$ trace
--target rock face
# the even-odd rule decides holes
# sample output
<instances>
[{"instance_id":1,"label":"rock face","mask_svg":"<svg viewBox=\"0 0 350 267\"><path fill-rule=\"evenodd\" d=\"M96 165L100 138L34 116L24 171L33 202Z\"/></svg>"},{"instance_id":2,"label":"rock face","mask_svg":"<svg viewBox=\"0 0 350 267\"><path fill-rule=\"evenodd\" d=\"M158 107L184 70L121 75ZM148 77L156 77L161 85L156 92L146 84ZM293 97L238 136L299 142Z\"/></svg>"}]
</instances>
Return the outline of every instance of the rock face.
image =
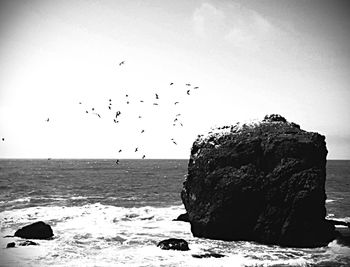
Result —
<instances>
[{"instance_id":1,"label":"rock face","mask_svg":"<svg viewBox=\"0 0 350 267\"><path fill-rule=\"evenodd\" d=\"M171 239L164 240L160 242L159 242L157 246L164 250L173 250L188 251L189 249L188 243L184 239L170 238Z\"/></svg>"},{"instance_id":2,"label":"rock face","mask_svg":"<svg viewBox=\"0 0 350 267\"><path fill-rule=\"evenodd\" d=\"M26 226L16 231L14 235L18 237L30 239L48 239L52 237L53 236L53 232L51 226L41 221L31 224Z\"/></svg>"},{"instance_id":3,"label":"rock face","mask_svg":"<svg viewBox=\"0 0 350 267\"><path fill-rule=\"evenodd\" d=\"M326 160L327 151L325 141L325 137L317 133L308 132L301 130L299 125L289 122L279 115L265 116L263 121L247 124L237 124L216 129L205 136L198 136L192 147L188 168L188 174L184 182L181 197L187 211L193 236L225 240L249 240L267 244L276 244L284 246L307 247L314 247L326 245L335 238L334 226L325 220L326 211L325 206L326 196L325 192Z\"/></svg>"}]
</instances>

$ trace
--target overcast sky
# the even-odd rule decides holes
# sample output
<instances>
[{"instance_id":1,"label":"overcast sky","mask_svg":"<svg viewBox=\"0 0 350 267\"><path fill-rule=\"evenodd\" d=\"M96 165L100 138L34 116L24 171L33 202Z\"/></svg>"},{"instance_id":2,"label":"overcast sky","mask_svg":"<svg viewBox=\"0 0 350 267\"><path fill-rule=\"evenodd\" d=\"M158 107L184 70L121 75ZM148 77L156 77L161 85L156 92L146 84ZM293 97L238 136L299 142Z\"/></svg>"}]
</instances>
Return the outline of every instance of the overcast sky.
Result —
<instances>
[{"instance_id":1,"label":"overcast sky","mask_svg":"<svg viewBox=\"0 0 350 267\"><path fill-rule=\"evenodd\" d=\"M0 157L119 158L170 158L189 158L191 146L197 135L208 131L211 126L231 125L238 121L263 118L265 114L278 113L309 131L315 131L325 135L330 159L350 159L350 61L350 24L349 7L345 1L299 0L185 1L121 1L12 1L0 1L0 139ZM117 110L121 111L117 124L113 121Z\"/></svg>"}]
</instances>

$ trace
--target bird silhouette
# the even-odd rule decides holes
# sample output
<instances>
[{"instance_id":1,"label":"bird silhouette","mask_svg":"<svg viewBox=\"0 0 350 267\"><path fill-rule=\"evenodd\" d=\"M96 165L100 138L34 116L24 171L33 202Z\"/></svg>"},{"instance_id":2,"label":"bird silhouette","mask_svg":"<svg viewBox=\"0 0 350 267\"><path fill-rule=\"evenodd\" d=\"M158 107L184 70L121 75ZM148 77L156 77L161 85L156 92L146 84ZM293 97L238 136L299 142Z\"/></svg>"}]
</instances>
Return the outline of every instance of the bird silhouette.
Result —
<instances>
[{"instance_id":1,"label":"bird silhouette","mask_svg":"<svg viewBox=\"0 0 350 267\"><path fill-rule=\"evenodd\" d=\"M141 100L139 101L142 103L145 101Z\"/></svg>"},{"instance_id":2,"label":"bird silhouette","mask_svg":"<svg viewBox=\"0 0 350 267\"><path fill-rule=\"evenodd\" d=\"M128 97L128 94L126 94L126 97Z\"/></svg>"},{"instance_id":3,"label":"bird silhouette","mask_svg":"<svg viewBox=\"0 0 350 267\"><path fill-rule=\"evenodd\" d=\"M96 113L92 113L98 116L100 118L101 118L100 114Z\"/></svg>"},{"instance_id":4,"label":"bird silhouette","mask_svg":"<svg viewBox=\"0 0 350 267\"><path fill-rule=\"evenodd\" d=\"M94 111L94 108L92 108L92 111Z\"/></svg>"},{"instance_id":5,"label":"bird silhouette","mask_svg":"<svg viewBox=\"0 0 350 267\"><path fill-rule=\"evenodd\" d=\"M197 86L192 89L199 89L199 87Z\"/></svg>"},{"instance_id":6,"label":"bird silhouette","mask_svg":"<svg viewBox=\"0 0 350 267\"><path fill-rule=\"evenodd\" d=\"M129 104L131 102L127 101L126 104Z\"/></svg>"},{"instance_id":7,"label":"bird silhouette","mask_svg":"<svg viewBox=\"0 0 350 267\"><path fill-rule=\"evenodd\" d=\"M172 140L175 145L177 145L177 143L173 140Z\"/></svg>"},{"instance_id":8,"label":"bird silhouette","mask_svg":"<svg viewBox=\"0 0 350 267\"><path fill-rule=\"evenodd\" d=\"M158 105L158 103L153 103L153 105Z\"/></svg>"},{"instance_id":9,"label":"bird silhouette","mask_svg":"<svg viewBox=\"0 0 350 267\"><path fill-rule=\"evenodd\" d=\"M88 113L88 111L85 112Z\"/></svg>"},{"instance_id":10,"label":"bird silhouette","mask_svg":"<svg viewBox=\"0 0 350 267\"><path fill-rule=\"evenodd\" d=\"M176 105L180 103L178 102L177 100L174 104Z\"/></svg>"},{"instance_id":11,"label":"bird silhouette","mask_svg":"<svg viewBox=\"0 0 350 267\"><path fill-rule=\"evenodd\" d=\"M82 102L79 102L79 104L82 104Z\"/></svg>"},{"instance_id":12,"label":"bird silhouette","mask_svg":"<svg viewBox=\"0 0 350 267\"><path fill-rule=\"evenodd\" d=\"M141 133L144 133L145 131L146 130L142 130Z\"/></svg>"},{"instance_id":13,"label":"bird silhouette","mask_svg":"<svg viewBox=\"0 0 350 267\"><path fill-rule=\"evenodd\" d=\"M47 117L46 122L49 122L49 118L48 119Z\"/></svg>"},{"instance_id":14,"label":"bird silhouette","mask_svg":"<svg viewBox=\"0 0 350 267\"><path fill-rule=\"evenodd\" d=\"M174 122L178 121L177 117L176 119L175 117Z\"/></svg>"},{"instance_id":15,"label":"bird silhouette","mask_svg":"<svg viewBox=\"0 0 350 267\"><path fill-rule=\"evenodd\" d=\"M155 95L157 100L158 98L159 100L159 97L157 93Z\"/></svg>"},{"instance_id":16,"label":"bird silhouette","mask_svg":"<svg viewBox=\"0 0 350 267\"><path fill-rule=\"evenodd\" d=\"M5 138L2 138L2 141L5 141Z\"/></svg>"},{"instance_id":17,"label":"bird silhouette","mask_svg":"<svg viewBox=\"0 0 350 267\"><path fill-rule=\"evenodd\" d=\"M138 147L136 147L135 150L136 153L138 151Z\"/></svg>"},{"instance_id":18,"label":"bird silhouette","mask_svg":"<svg viewBox=\"0 0 350 267\"><path fill-rule=\"evenodd\" d=\"M138 116L138 118L142 118L142 116Z\"/></svg>"},{"instance_id":19,"label":"bird silhouette","mask_svg":"<svg viewBox=\"0 0 350 267\"><path fill-rule=\"evenodd\" d=\"M191 86L191 84L187 83L186 86Z\"/></svg>"},{"instance_id":20,"label":"bird silhouette","mask_svg":"<svg viewBox=\"0 0 350 267\"><path fill-rule=\"evenodd\" d=\"M120 152L118 153L122 152L122 150L121 148L118 152Z\"/></svg>"},{"instance_id":21,"label":"bird silhouette","mask_svg":"<svg viewBox=\"0 0 350 267\"><path fill-rule=\"evenodd\" d=\"M113 119L114 123L117 123L116 119Z\"/></svg>"},{"instance_id":22,"label":"bird silhouette","mask_svg":"<svg viewBox=\"0 0 350 267\"><path fill-rule=\"evenodd\" d=\"M125 64L125 61L121 61L119 64L120 67L122 65Z\"/></svg>"},{"instance_id":23,"label":"bird silhouette","mask_svg":"<svg viewBox=\"0 0 350 267\"><path fill-rule=\"evenodd\" d=\"M180 116L182 114L178 113L180 114L176 114L176 116Z\"/></svg>"},{"instance_id":24,"label":"bird silhouette","mask_svg":"<svg viewBox=\"0 0 350 267\"><path fill-rule=\"evenodd\" d=\"M143 154L142 159L145 159L146 156L144 155Z\"/></svg>"},{"instance_id":25,"label":"bird silhouette","mask_svg":"<svg viewBox=\"0 0 350 267\"><path fill-rule=\"evenodd\" d=\"M170 85L173 85L175 83L171 82Z\"/></svg>"},{"instance_id":26,"label":"bird silhouette","mask_svg":"<svg viewBox=\"0 0 350 267\"><path fill-rule=\"evenodd\" d=\"M116 113L116 118L120 115L122 114L120 113L122 112L118 111Z\"/></svg>"},{"instance_id":27,"label":"bird silhouette","mask_svg":"<svg viewBox=\"0 0 350 267\"><path fill-rule=\"evenodd\" d=\"M120 163L119 158L117 161L116 159L116 164L119 164Z\"/></svg>"},{"instance_id":28,"label":"bird silhouette","mask_svg":"<svg viewBox=\"0 0 350 267\"><path fill-rule=\"evenodd\" d=\"M111 106L108 106L109 110L111 110Z\"/></svg>"},{"instance_id":29,"label":"bird silhouette","mask_svg":"<svg viewBox=\"0 0 350 267\"><path fill-rule=\"evenodd\" d=\"M187 90L187 95L190 95L190 90Z\"/></svg>"}]
</instances>

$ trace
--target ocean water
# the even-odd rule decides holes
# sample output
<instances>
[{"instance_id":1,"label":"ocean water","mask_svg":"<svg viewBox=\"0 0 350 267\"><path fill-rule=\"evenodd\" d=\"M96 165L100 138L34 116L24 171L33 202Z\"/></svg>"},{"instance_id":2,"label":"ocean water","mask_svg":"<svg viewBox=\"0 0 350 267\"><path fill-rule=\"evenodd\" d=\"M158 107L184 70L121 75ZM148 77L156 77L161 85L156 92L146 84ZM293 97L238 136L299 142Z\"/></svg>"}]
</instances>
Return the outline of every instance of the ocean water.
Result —
<instances>
[{"instance_id":1,"label":"ocean water","mask_svg":"<svg viewBox=\"0 0 350 267\"><path fill-rule=\"evenodd\" d=\"M189 224L172 220L185 211L180 198L183 179L187 172L187 160L122 160L118 166L113 160L0 160L0 266L204 266L350 266L350 248L334 241L325 247L309 249L289 248L262 245L252 242L231 242L194 238L191 233ZM350 161L327 161L327 180L326 187L328 198L326 203L329 218L350 221ZM18 242L21 238L7 237L21 227L40 220L44 221L52 226L55 237L51 240L35 240L40 246L6 248L6 244L13 241ZM189 242L190 251L164 251L156 246L158 242L168 238L183 238ZM224 258L197 258L192 256L209 252L224 254Z\"/></svg>"}]
</instances>

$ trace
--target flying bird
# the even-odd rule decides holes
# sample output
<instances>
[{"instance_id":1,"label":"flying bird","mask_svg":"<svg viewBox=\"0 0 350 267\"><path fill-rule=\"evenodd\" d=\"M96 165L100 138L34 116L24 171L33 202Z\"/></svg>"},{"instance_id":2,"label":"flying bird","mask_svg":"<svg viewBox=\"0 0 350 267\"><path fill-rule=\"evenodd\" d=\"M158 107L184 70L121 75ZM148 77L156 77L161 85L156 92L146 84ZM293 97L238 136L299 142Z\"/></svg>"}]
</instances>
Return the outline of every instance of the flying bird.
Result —
<instances>
[{"instance_id":1,"label":"flying bird","mask_svg":"<svg viewBox=\"0 0 350 267\"><path fill-rule=\"evenodd\" d=\"M153 105L158 105L158 103L153 103Z\"/></svg>"},{"instance_id":2,"label":"flying bird","mask_svg":"<svg viewBox=\"0 0 350 267\"><path fill-rule=\"evenodd\" d=\"M135 150L136 153L138 151L138 147L136 147Z\"/></svg>"},{"instance_id":3,"label":"flying bird","mask_svg":"<svg viewBox=\"0 0 350 267\"><path fill-rule=\"evenodd\" d=\"M98 116L100 118L101 118L100 114L96 113L92 113Z\"/></svg>"},{"instance_id":4,"label":"flying bird","mask_svg":"<svg viewBox=\"0 0 350 267\"><path fill-rule=\"evenodd\" d=\"M191 86L191 84L187 83L186 86Z\"/></svg>"},{"instance_id":5,"label":"flying bird","mask_svg":"<svg viewBox=\"0 0 350 267\"><path fill-rule=\"evenodd\" d=\"M187 95L190 95L190 90L187 90Z\"/></svg>"},{"instance_id":6,"label":"flying bird","mask_svg":"<svg viewBox=\"0 0 350 267\"><path fill-rule=\"evenodd\" d=\"M121 148L118 152L120 152L118 153L122 152L122 150Z\"/></svg>"},{"instance_id":7,"label":"flying bird","mask_svg":"<svg viewBox=\"0 0 350 267\"><path fill-rule=\"evenodd\" d=\"M159 100L159 97L157 93L155 95L157 100L158 98Z\"/></svg>"},{"instance_id":8,"label":"flying bird","mask_svg":"<svg viewBox=\"0 0 350 267\"><path fill-rule=\"evenodd\" d=\"M119 158L116 162L116 164L119 164L120 160L119 162Z\"/></svg>"},{"instance_id":9,"label":"flying bird","mask_svg":"<svg viewBox=\"0 0 350 267\"><path fill-rule=\"evenodd\" d=\"M177 145L177 143L173 140L172 140L175 145Z\"/></svg>"},{"instance_id":10,"label":"flying bird","mask_svg":"<svg viewBox=\"0 0 350 267\"><path fill-rule=\"evenodd\" d=\"M199 89L199 87L197 86L192 89Z\"/></svg>"},{"instance_id":11,"label":"flying bird","mask_svg":"<svg viewBox=\"0 0 350 267\"><path fill-rule=\"evenodd\" d=\"M126 104L129 104L129 101L127 101Z\"/></svg>"},{"instance_id":12,"label":"flying bird","mask_svg":"<svg viewBox=\"0 0 350 267\"><path fill-rule=\"evenodd\" d=\"M175 83L171 82L170 85L173 85Z\"/></svg>"},{"instance_id":13,"label":"flying bird","mask_svg":"<svg viewBox=\"0 0 350 267\"><path fill-rule=\"evenodd\" d=\"M125 61L121 61L119 64L120 67L122 65L125 64Z\"/></svg>"},{"instance_id":14,"label":"flying bird","mask_svg":"<svg viewBox=\"0 0 350 267\"><path fill-rule=\"evenodd\" d=\"M109 110L111 110L111 106L108 106Z\"/></svg>"},{"instance_id":15,"label":"flying bird","mask_svg":"<svg viewBox=\"0 0 350 267\"><path fill-rule=\"evenodd\" d=\"M82 104L82 102L79 102L79 104Z\"/></svg>"},{"instance_id":16,"label":"flying bird","mask_svg":"<svg viewBox=\"0 0 350 267\"><path fill-rule=\"evenodd\" d=\"M46 122L49 122L49 118L48 119L47 117Z\"/></svg>"},{"instance_id":17,"label":"flying bird","mask_svg":"<svg viewBox=\"0 0 350 267\"><path fill-rule=\"evenodd\" d=\"M143 154L142 159L145 159L146 156L144 155Z\"/></svg>"},{"instance_id":18,"label":"flying bird","mask_svg":"<svg viewBox=\"0 0 350 267\"><path fill-rule=\"evenodd\" d=\"M92 108L92 111L94 111L94 108Z\"/></svg>"},{"instance_id":19,"label":"flying bird","mask_svg":"<svg viewBox=\"0 0 350 267\"><path fill-rule=\"evenodd\" d=\"M145 101L141 100L139 101L142 103Z\"/></svg>"},{"instance_id":20,"label":"flying bird","mask_svg":"<svg viewBox=\"0 0 350 267\"><path fill-rule=\"evenodd\" d=\"M142 116L138 116L138 118L142 118Z\"/></svg>"},{"instance_id":21,"label":"flying bird","mask_svg":"<svg viewBox=\"0 0 350 267\"><path fill-rule=\"evenodd\" d=\"M177 105L175 104L179 104L179 102L177 100L174 104Z\"/></svg>"},{"instance_id":22,"label":"flying bird","mask_svg":"<svg viewBox=\"0 0 350 267\"><path fill-rule=\"evenodd\" d=\"M5 138L2 138L2 141L5 141Z\"/></svg>"},{"instance_id":23,"label":"flying bird","mask_svg":"<svg viewBox=\"0 0 350 267\"><path fill-rule=\"evenodd\" d=\"M88 113L88 111L85 112Z\"/></svg>"},{"instance_id":24,"label":"flying bird","mask_svg":"<svg viewBox=\"0 0 350 267\"><path fill-rule=\"evenodd\" d=\"M176 116L180 116L182 114L178 113L180 114L176 114Z\"/></svg>"},{"instance_id":25,"label":"flying bird","mask_svg":"<svg viewBox=\"0 0 350 267\"><path fill-rule=\"evenodd\" d=\"M118 111L116 113L116 118L120 115L122 114L120 113L122 112Z\"/></svg>"},{"instance_id":26,"label":"flying bird","mask_svg":"<svg viewBox=\"0 0 350 267\"><path fill-rule=\"evenodd\" d=\"M146 130L142 130L141 133L144 133L145 131Z\"/></svg>"}]
</instances>

